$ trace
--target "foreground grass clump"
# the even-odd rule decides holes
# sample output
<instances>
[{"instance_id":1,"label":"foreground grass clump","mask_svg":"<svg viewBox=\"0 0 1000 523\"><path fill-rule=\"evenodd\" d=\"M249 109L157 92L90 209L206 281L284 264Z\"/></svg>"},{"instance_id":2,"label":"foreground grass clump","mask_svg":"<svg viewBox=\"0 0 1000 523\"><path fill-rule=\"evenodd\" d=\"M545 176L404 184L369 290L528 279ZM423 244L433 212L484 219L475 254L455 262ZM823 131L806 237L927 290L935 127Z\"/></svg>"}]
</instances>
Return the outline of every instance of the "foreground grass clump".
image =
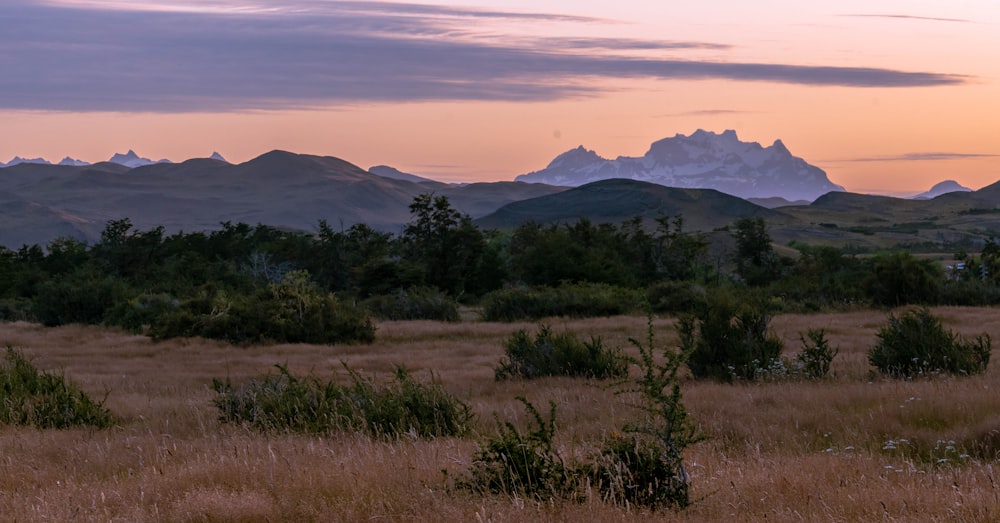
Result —
<instances>
[{"instance_id":1,"label":"foreground grass clump","mask_svg":"<svg viewBox=\"0 0 1000 523\"><path fill-rule=\"evenodd\" d=\"M538 333L533 337L525 330L519 330L512 334L504 343L506 356L495 369L495 376L497 380L520 378L530 379L545 376L573 376L595 378L621 378L626 376L628 371L628 358L619 350L605 347L600 338L593 338L588 342L579 341L575 336L569 333L554 334L549 326L540 324Z\"/></svg>"},{"instance_id":2,"label":"foreground grass clump","mask_svg":"<svg viewBox=\"0 0 1000 523\"><path fill-rule=\"evenodd\" d=\"M565 284L558 287L516 287L497 290L489 293L483 297L483 309L482 316L485 321L499 321L510 322L522 320L535 320L546 317L563 316L576 318L610 316L630 313L636 310L638 304L645 302L640 291L605 284L585 283Z\"/></svg>"},{"instance_id":3,"label":"foreground grass clump","mask_svg":"<svg viewBox=\"0 0 1000 523\"><path fill-rule=\"evenodd\" d=\"M14 425L26 425L41 428L66 428L74 426L90 426L104 428L111 426L115 420L109 410L103 406L103 400L97 403L61 376L40 371L20 353L8 345L0 371L0 423Z\"/></svg>"},{"instance_id":4,"label":"foreground grass clump","mask_svg":"<svg viewBox=\"0 0 1000 523\"><path fill-rule=\"evenodd\" d=\"M908 378L934 373L963 374L979 374L986 370L990 357L991 339L988 333L977 337L971 341L966 341L943 327L940 319L935 317L925 308L907 311L900 316L891 314L887 324L878 331L878 340L869 353L869 362L882 373L896 377Z\"/></svg>"},{"instance_id":5,"label":"foreground grass clump","mask_svg":"<svg viewBox=\"0 0 1000 523\"><path fill-rule=\"evenodd\" d=\"M511 422L499 423L497 435L489 439L478 451L472 460L471 477L459 481L458 486L482 492L527 496L537 500L544 500L566 496L577 488L581 475L572 467L567 467L562 459L553 449L556 407L555 402L550 402L549 420L545 420L535 406L522 397L516 399L523 403L530 417L528 431L522 432Z\"/></svg>"},{"instance_id":6,"label":"foreground grass clump","mask_svg":"<svg viewBox=\"0 0 1000 523\"><path fill-rule=\"evenodd\" d=\"M245 424L258 430L321 433L337 431L362 431L377 436L397 437L406 433L421 437L462 435L469 431L474 417L467 405L446 392L438 381L427 385L414 381L403 367L397 367L393 382L381 387L348 368L351 384L343 386L331 381L324 382L312 376L298 377L279 364L279 373L235 387L227 380L213 380L218 397L214 400L222 421Z\"/></svg>"}]
</instances>

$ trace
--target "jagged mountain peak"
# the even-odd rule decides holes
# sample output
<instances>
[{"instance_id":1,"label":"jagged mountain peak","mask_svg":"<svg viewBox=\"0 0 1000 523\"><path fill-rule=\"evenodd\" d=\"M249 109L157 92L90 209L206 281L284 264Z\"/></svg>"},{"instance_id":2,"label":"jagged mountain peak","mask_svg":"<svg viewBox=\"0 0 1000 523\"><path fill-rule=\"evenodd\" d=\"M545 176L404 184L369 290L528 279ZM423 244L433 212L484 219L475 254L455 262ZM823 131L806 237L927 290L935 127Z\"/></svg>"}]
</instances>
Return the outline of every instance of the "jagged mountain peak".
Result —
<instances>
[{"instance_id":1,"label":"jagged mountain peak","mask_svg":"<svg viewBox=\"0 0 1000 523\"><path fill-rule=\"evenodd\" d=\"M156 161L144 157L140 157L133 149L129 149L126 154L116 153L108 160L111 163L115 163L133 168L159 163L171 163L168 159L163 159Z\"/></svg>"},{"instance_id":2,"label":"jagged mountain peak","mask_svg":"<svg viewBox=\"0 0 1000 523\"><path fill-rule=\"evenodd\" d=\"M0 166L12 167L16 165L25 163L34 164L50 165L52 163L41 157L37 158L23 158L19 156L15 156L5 165L0 162Z\"/></svg>"},{"instance_id":3,"label":"jagged mountain peak","mask_svg":"<svg viewBox=\"0 0 1000 523\"><path fill-rule=\"evenodd\" d=\"M71 158L73 157L67 156L57 164L59 165L66 166L77 166L75 167L91 165L90 163L82 160Z\"/></svg>"},{"instance_id":4,"label":"jagged mountain peak","mask_svg":"<svg viewBox=\"0 0 1000 523\"><path fill-rule=\"evenodd\" d=\"M545 169L518 176L517 181L576 186L608 178L625 178L684 188L710 188L745 198L780 197L790 200L812 200L827 192L845 190L840 186L832 183L822 170L791 154L786 145L779 139L766 149L756 142L742 142L734 129L719 133L698 129L688 136L680 134L653 142L644 156L638 158L621 156L614 160L607 160L581 146L559 155Z\"/></svg>"},{"instance_id":5,"label":"jagged mountain peak","mask_svg":"<svg viewBox=\"0 0 1000 523\"><path fill-rule=\"evenodd\" d=\"M548 168L571 168L575 166L585 165L594 162L607 160L598 155L595 151L586 149L583 145L579 146L559 155L549 163Z\"/></svg>"}]
</instances>

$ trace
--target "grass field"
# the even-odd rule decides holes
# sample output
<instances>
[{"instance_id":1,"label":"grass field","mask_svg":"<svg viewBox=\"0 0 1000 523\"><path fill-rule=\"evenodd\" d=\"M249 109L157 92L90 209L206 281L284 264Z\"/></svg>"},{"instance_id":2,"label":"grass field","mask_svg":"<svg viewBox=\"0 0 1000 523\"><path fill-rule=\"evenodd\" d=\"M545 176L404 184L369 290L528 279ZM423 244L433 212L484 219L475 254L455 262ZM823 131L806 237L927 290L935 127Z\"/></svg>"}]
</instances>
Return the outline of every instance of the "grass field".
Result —
<instances>
[{"instance_id":1,"label":"grass field","mask_svg":"<svg viewBox=\"0 0 1000 523\"><path fill-rule=\"evenodd\" d=\"M0 323L0 344L15 346L43 369L61 373L97 399L107 394L106 405L123 419L113 429L42 430L0 426L0 521L481 521L994 521L1000 518L1000 486L993 468L1000 449L1000 372L995 361L983 376L895 381L871 375L866 354L887 314L879 310L847 313L778 316L771 326L786 341L786 357L799 350L798 333L820 326L840 349L829 379L819 382L792 381L729 385L685 380L685 403L707 439L684 452L692 482L693 504L683 512L652 512L604 503L595 492L581 502L545 502L449 490L443 469L453 477L465 473L478 441L496 430L496 418L522 424L526 414L514 397L523 395L539 406L557 402L557 446L566 459L583 456L634 413L599 382L565 378L495 382L492 370L503 354L502 341L517 328L534 328L532 324L381 322L374 345L350 346L275 345L240 348L203 340L174 340L158 343L116 331L77 326L49 329L26 323ZM478 416L478 438L384 441L353 433L324 436L262 434L217 421L211 378L242 380L270 372L281 363L295 373L345 377L341 360L364 375L389 378L395 364L405 364L419 380L428 380L432 369L448 390L469 403ZM571 330L585 339L599 334L608 345L628 348L627 338L645 336L646 317L616 317L585 320L551 320L553 331ZM967 336L986 332L1000 339L1000 314L994 309L935 308L947 327ZM674 344L673 320L657 319L653 324L660 344Z\"/></svg>"}]
</instances>

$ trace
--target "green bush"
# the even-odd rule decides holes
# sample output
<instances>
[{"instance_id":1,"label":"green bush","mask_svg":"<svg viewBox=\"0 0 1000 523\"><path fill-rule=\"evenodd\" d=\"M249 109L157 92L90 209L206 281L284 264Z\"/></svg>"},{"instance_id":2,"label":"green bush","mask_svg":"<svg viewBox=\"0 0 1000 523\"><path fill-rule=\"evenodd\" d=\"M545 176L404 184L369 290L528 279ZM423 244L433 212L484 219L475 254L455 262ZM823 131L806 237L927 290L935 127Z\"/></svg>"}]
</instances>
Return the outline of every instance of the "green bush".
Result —
<instances>
[{"instance_id":1,"label":"green bush","mask_svg":"<svg viewBox=\"0 0 1000 523\"><path fill-rule=\"evenodd\" d=\"M866 293L876 305L887 306L898 306L908 304L933 304L939 301L944 280L942 267L932 260L917 258L909 252L894 252L889 254L879 255L872 260L871 273L865 282Z\"/></svg>"},{"instance_id":2,"label":"green bush","mask_svg":"<svg viewBox=\"0 0 1000 523\"><path fill-rule=\"evenodd\" d=\"M605 443L596 462L590 466L590 477L595 480L605 498L624 505L635 504L655 508L662 505L672 505L683 508L689 504L689 477L683 462L683 450L689 445L701 440L702 436L693 425L682 402L679 373L691 355L693 348L682 346L675 350L665 348L660 355L656 353L651 315L648 322L646 343L630 338L639 354L637 361L642 374L630 383L626 382L619 393L639 395L640 400L632 404L643 415L639 420L626 424L623 429L632 438L613 437Z\"/></svg>"},{"instance_id":3,"label":"green bush","mask_svg":"<svg viewBox=\"0 0 1000 523\"><path fill-rule=\"evenodd\" d=\"M959 306L991 306L1000 304L1000 287L992 283L986 283L976 280L961 280L957 281L947 281L942 287L940 299L940 304Z\"/></svg>"},{"instance_id":4,"label":"green bush","mask_svg":"<svg viewBox=\"0 0 1000 523\"><path fill-rule=\"evenodd\" d=\"M633 312L642 307L645 302L640 291L605 284L585 283L565 284L555 288L549 287L520 287L506 288L491 292L483 297L483 319L487 321L506 321L535 320L547 317L559 316L576 317L594 317L618 315Z\"/></svg>"},{"instance_id":5,"label":"green bush","mask_svg":"<svg viewBox=\"0 0 1000 523\"><path fill-rule=\"evenodd\" d=\"M732 296L717 292L710 296L705 308L695 314L682 316L678 324L682 351L691 353L687 365L696 378L709 378L732 383L734 379L753 380L772 373L776 369L785 368L779 357L783 349L783 342L768 330L771 318L768 305L760 297L747 299L739 304Z\"/></svg>"},{"instance_id":6,"label":"green bush","mask_svg":"<svg viewBox=\"0 0 1000 523\"><path fill-rule=\"evenodd\" d=\"M829 343L825 336L825 331L821 329L809 329L806 335L800 334L800 338L802 345L802 350L797 354L796 359L801 372L809 379L822 379L828 374L832 360L839 352L839 347L830 347Z\"/></svg>"},{"instance_id":7,"label":"green bush","mask_svg":"<svg viewBox=\"0 0 1000 523\"><path fill-rule=\"evenodd\" d=\"M237 387L228 380L213 380L213 386L218 395L215 400L222 421L245 424L258 430L322 433L344 430L365 432L378 436L397 437L406 433L421 437L463 435L470 429L473 416L468 406L445 391L439 382L433 381L428 385L415 382L402 367L397 368L393 383L381 387L348 368L351 384L344 387L332 381L324 382L314 377L296 377L279 365L279 374L266 376Z\"/></svg>"},{"instance_id":8,"label":"green bush","mask_svg":"<svg viewBox=\"0 0 1000 523\"><path fill-rule=\"evenodd\" d=\"M377 318L385 320L432 320L454 322L459 321L459 310L457 302L447 295L435 289L427 287L412 287L408 289L399 289L391 294L369 297L361 305Z\"/></svg>"},{"instance_id":9,"label":"green bush","mask_svg":"<svg viewBox=\"0 0 1000 523\"><path fill-rule=\"evenodd\" d=\"M32 313L32 304L30 299L18 297L13 298L4 298L0 299L0 321L29 321L35 318Z\"/></svg>"},{"instance_id":10,"label":"green bush","mask_svg":"<svg viewBox=\"0 0 1000 523\"><path fill-rule=\"evenodd\" d=\"M691 282L679 281L663 281L650 286L646 291L647 300L652 311L658 313L676 314L691 313L705 307L706 293L704 288Z\"/></svg>"},{"instance_id":11,"label":"green bush","mask_svg":"<svg viewBox=\"0 0 1000 523\"><path fill-rule=\"evenodd\" d=\"M131 292L123 280L89 271L85 269L80 270L48 280L38 285L36 294L32 299L32 314L38 321L47 326L55 326L73 323L98 324L103 322L108 311L118 303L127 300Z\"/></svg>"},{"instance_id":12,"label":"green bush","mask_svg":"<svg viewBox=\"0 0 1000 523\"><path fill-rule=\"evenodd\" d=\"M96 403L62 376L41 372L21 354L8 345L0 371L0 424L25 425L41 428L66 428L74 426L91 426L103 428L111 426L114 421L112 414L103 405L103 400Z\"/></svg>"},{"instance_id":13,"label":"green bush","mask_svg":"<svg viewBox=\"0 0 1000 523\"><path fill-rule=\"evenodd\" d=\"M593 485L608 502L627 507L642 506L654 509L669 505L683 508L689 504L689 478L683 463L682 452L689 445L702 438L689 419L681 400L679 372L690 355L690 351L665 349L661 354L655 354L652 321L650 316L647 343L630 340L639 352L638 364L642 374L632 380L621 380L616 394L629 395L629 405L635 407L642 416L623 427L624 436L616 432L585 463L571 462L568 466L553 448L556 404L551 402L549 419L545 420L533 405L522 397L516 398L524 404L530 417L528 432L523 434L510 422L500 424L497 436L489 439L474 457L470 477L458 481L455 485L483 492L526 495L542 501L557 498L582 499L580 493L585 486Z\"/></svg>"},{"instance_id":14,"label":"green bush","mask_svg":"<svg viewBox=\"0 0 1000 523\"><path fill-rule=\"evenodd\" d=\"M602 446L594 462L584 469L605 500L616 505L634 505L652 507L675 505L683 508L689 503L688 484L673 460L665 458L664 448L652 438L638 434L624 435L614 433Z\"/></svg>"},{"instance_id":15,"label":"green bush","mask_svg":"<svg viewBox=\"0 0 1000 523\"><path fill-rule=\"evenodd\" d=\"M554 402L550 402L549 420L545 420L534 406L523 397L517 397L525 406L530 416L528 433L522 434L510 421L498 425L498 435L488 439L485 445L479 449L474 458L471 469L471 477L460 481L457 485L481 492L527 495L538 500L547 500L554 497L563 497L577 488L577 473L571 468L566 467L562 459L553 449L556 407Z\"/></svg>"},{"instance_id":16,"label":"green bush","mask_svg":"<svg viewBox=\"0 0 1000 523\"><path fill-rule=\"evenodd\" d=\"M162 316L172 313L179 306L179 301L167 294L147 294L139 295L131 299L119 302L108 311L104 320L105 324L119 326L132 333L142 333L157 321Z\"/></svg>"},{"instance_id":17,"label":"green bush","mask_svg":"<svg viewBox=\"0 0 1000 523\"><path fill-rule=\"evenodd\" d=\"M965 340L943 327L940 320L932 315L925 307L908 311L900 316L890 314L887 324L877 332L878 341L869 351L869 362L882 373L896 377L908 378L934 373L963 374L977 374L985 371L990 357L991 339L988 333L977 337L972 341Z\"/></svg>"},{"instance_id":18,"label":"green bush","mask_svg":"<svg viewBox=\"0 0 1000 523\"><path fill-rule=\"evenodd\" d=\"M531 379L546 376L575 376L595 378L619 378L627 375L628 367L628 359L621 351L604 347L600 338L593 338L588 342L582 342L570 333L553 334L549 326L540 324L538 333L533 337L524 330L519 330L511 335L505 342L506 358L501 361L495 371L496 380L519 378Z\"/></svg>"},{"instance_id":19,"label":"green bush","mask_svg":"<svg viewBox=\"0 0 1000 523\"><path fill-rule=\"evenodd\" d=\"M231 294L209 288L203 289L201 293L185 300L174 310L160 315L149 331L154 339L197 336L224 340L231 343L244 344L264 342L329 344L342 343L369 343L374 340L375 327L365 311L359 307L337 300L333 294L323 292L310 282L305 271L291 271L278 283L271 283L251 295Z\"/></svg>"}]
</instances>

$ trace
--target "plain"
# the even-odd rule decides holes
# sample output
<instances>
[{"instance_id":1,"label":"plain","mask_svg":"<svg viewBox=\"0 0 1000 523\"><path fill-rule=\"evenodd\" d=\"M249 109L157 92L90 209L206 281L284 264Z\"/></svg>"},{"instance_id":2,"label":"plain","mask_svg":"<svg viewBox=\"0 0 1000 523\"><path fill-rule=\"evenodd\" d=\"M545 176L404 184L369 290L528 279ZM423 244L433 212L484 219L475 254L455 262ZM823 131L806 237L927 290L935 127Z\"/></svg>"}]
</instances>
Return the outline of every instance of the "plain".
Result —
<instances>
[{"instance_id":1,"label":"plain","mask_svg":"<svg viewBox=\"0 0 1000 523\"><path fill-rule=\"evenodd\" d=\"M829 378L820 381L782 380L729 384L685 379L682 391L691 416L707 438L685 451L694 502L687 510L653 512L607 503L594 491L582 501L537 502L512 496L481 496L451 488L451 479L467 472L478 442L495 432L498 420L525 426L524 410L514 397L524 396L537 405L557 403L557 447L566 461L583 457L636 412L600 381L564 378L495 382L494 369L503 354L503 342L515 329L535 329L532 323L406 321L380 323L374 345L280 345L239 347L198 339L175 339L157 343L119 331L73 325L50 329L27 323L0 323L0 344L16 347L43 369L60 373L106 404L122 420L112 429L43 430L0 426L0 519L11 521L583 521L992 521L1000 517L1000 490L992 467L1000 449L1000 375L995 362L985 374L969 377L940 376L903 381L875 375L866 356L888 314L884 311L860 310L854 312L777 316L771 326L785 342L785 357L792 357L800 345L799 334L820 327L839 349ZM468 402L478 416L478 435L463 438L381 440L352 432L322 436L259 432L218 421L211 384L213 377L241 381L275 371L274 364L286 365L292 372L345 378L342 361L363 374L389 379L396 364L405 365L420 382L438 377L449 391ZM553 331L600 336L606 344L630 350L628 338L645 336L647 318L622 316L586 320L549 319ZM1000 334L1000 316L994 308L932 308L949 328L963 335ZM657 318L653 323L660 348L677 344L673 319Z\"/></svg>"}]
</instances>

